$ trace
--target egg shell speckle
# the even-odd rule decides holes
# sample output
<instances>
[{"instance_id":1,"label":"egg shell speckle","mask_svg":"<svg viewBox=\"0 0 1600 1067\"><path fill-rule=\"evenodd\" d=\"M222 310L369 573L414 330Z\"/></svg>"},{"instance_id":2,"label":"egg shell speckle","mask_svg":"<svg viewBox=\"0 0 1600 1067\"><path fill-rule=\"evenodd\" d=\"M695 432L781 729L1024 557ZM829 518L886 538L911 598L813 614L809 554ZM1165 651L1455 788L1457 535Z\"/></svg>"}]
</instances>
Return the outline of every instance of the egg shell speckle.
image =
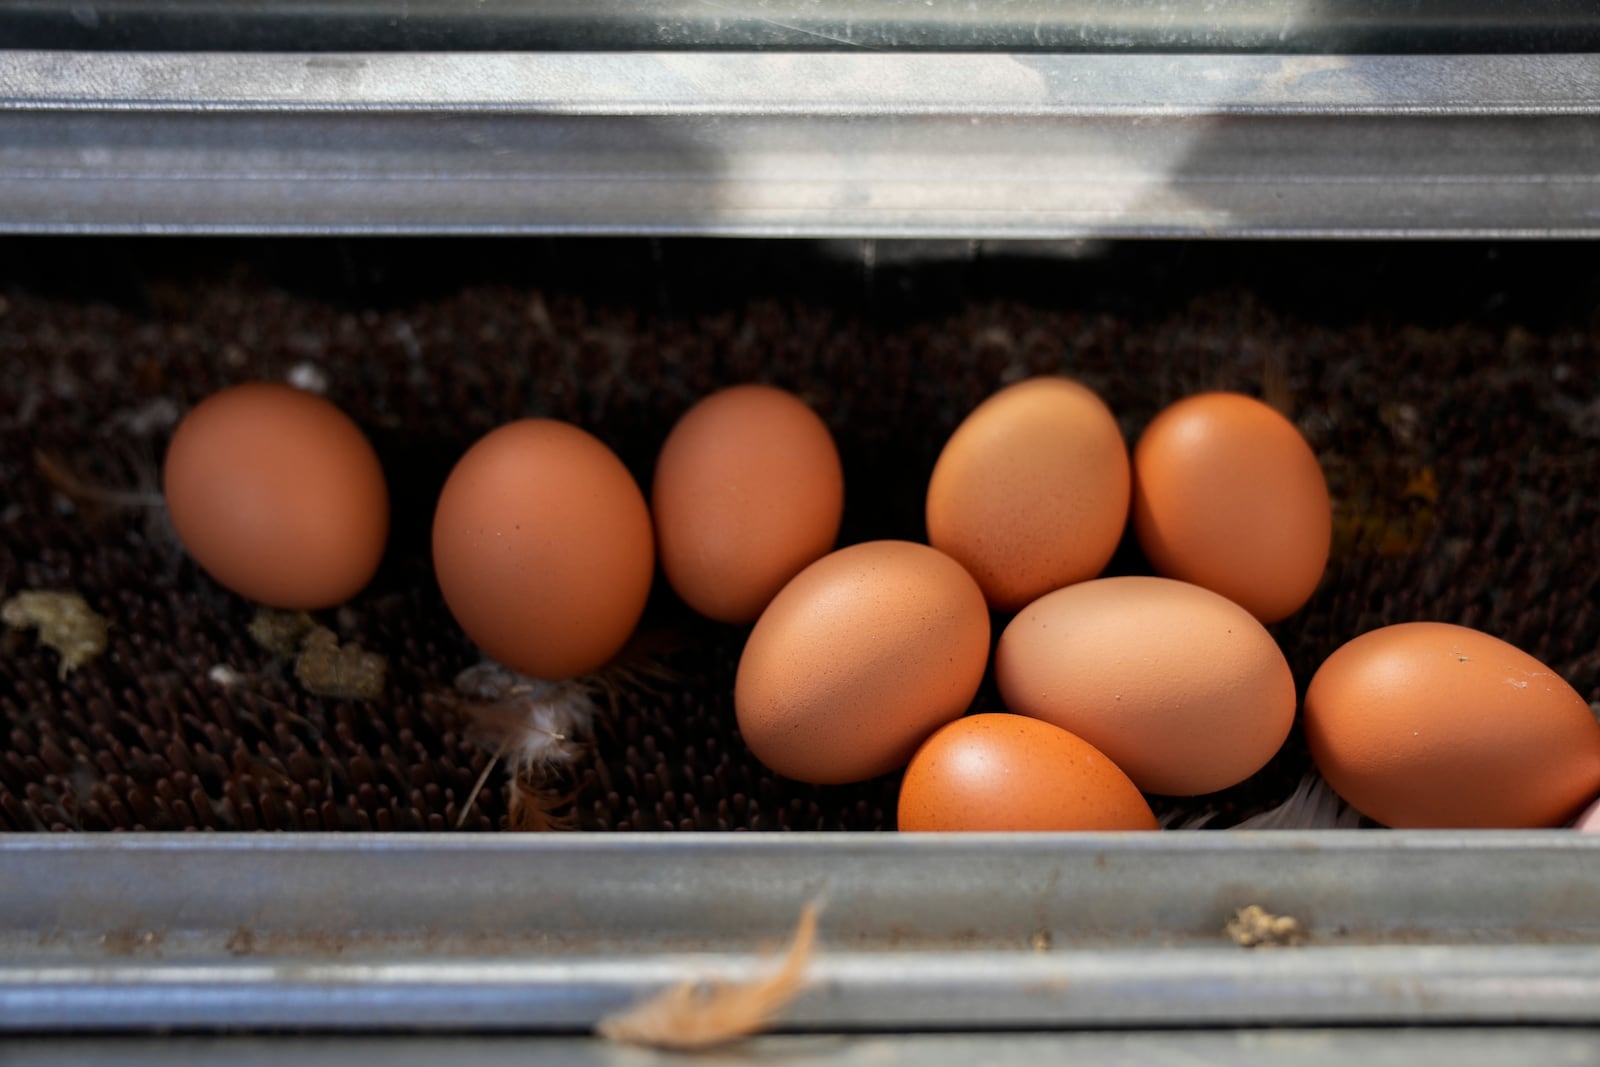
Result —
<instances>
[{"instance_id":1,"label":"egg shell speckle","mask_svg":"<svg viewBox=\"0 0 1600 1067\"><path fill-rule=\"evenodd\" d=\"M1436 621L1391 625L1365 633L1335 650L1314 675L1305 697L1304 726L1313 759L1330 786L1350 804L1375 821L1397 828L1483 828L1554 827L1564 824L1600 792L1600 727L1587 703L1571 686L1533 657L1494 636L1469 628Z\"/></svg>"},{"instance_id":2,"label":"egg shell speckle","mask_svg":"<svg viewBox=\"0 0 1600 1067\"><path fill-rule=\"evenodd\" d=\"M1271 636L1253 616L1226 598L1197 586L1164 578L1133 576L1092 580L1050 593L1026 607L1003 632L996 650L995 677L1007 710L1051 722L1083 739L1111 758L1144 792L1186 796L1212 792L1240 782L1265 765L1286 740L1294 718L1295 688L1289 665Z\"/></svg>"},{"instance_id":3,"label":"egg shell speckle","mask_svg":"<svg viewBox=\"0 0 1600 1067\"><path fill-rule=\"evenodd\" d=\"M905 773L899 798L897 827L903 831L1032 831L1155 830L1158 824L1147 803L1130 779L1107 757L1085 741L1048 723L1019 715L987 713L965 717L940 728L916 751Z\"/></svg>"},{"instance_id":4,"label":"egg shell speckle","mask_svg":"<svg viewBox=\"0 0 1600 1067\"><path fill-rule=\"evenodd\" d=\"M787 777L820 785L866 780L903 767L917 747L931 732L965 712L983 677L989 649L989 615L979 587L960 565L929 546L900 541L877 541L850 546L825 556L802 571L774 599L753 628L740 660L735 685L735 712L744 741L762 764Z\"/></svg>"}]
</instances>

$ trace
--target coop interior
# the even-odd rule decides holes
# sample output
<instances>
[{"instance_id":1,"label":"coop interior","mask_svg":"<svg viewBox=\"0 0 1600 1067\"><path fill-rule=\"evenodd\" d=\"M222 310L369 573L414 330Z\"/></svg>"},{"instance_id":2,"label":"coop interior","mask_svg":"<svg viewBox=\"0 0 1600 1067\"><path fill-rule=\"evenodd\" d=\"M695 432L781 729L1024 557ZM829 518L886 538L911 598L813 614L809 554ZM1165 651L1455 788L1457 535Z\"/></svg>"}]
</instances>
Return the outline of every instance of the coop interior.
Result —
<instances>
[{"instance_id":1,"label":"coop interior","mask_svg":"<svg viewBox=\"0 0 1600 1067\"><path fill-rule=\"evenodd\" d=\"M1432 620L1479 628L1530 653L1600 708L1600 355L1600 273L1585 243L762 241L618 238L6 238L0 247L0 595L70 593L105 627L76 659L44 639L36 618L0 635L0 831L134 831L895 831L899 772L848 785L807 785L768 771L743 743L733 707L734 674L751 627L702 619L657 575L642 621L618 660L585 683L593 713L568 725L559 760L519 770L495 727L527 694L483 685L483 656L452 618L435 579L428 534L442 485L464 450L496 426L530 415L570 421L599 437L647 487L663 440L686 409L723 386L764 381L794 392L828 424L845 469L841 546L877 539L925 540L924 505L933 463L962 418L1002 386L1036 375L1068 375L1101 395L1130 445L1159 410L1191 393L1230 389L1262 399L1290 418L1316 454L1333 502L1333 545L1321 582L1305 607L1270 627L1302 693L1319 664L1354 636L1391 623ZM346 603L311 615L335 639L320 662L278 630L309 624L272 615L209 578L176 540L163 503L160 465L176 425L199 400L236 382L286 382L333 400L373 442L391 497L390 537L375 579ZM1268 765L1239 785L1202 797L1148 797L1163 827L1220 833L1289 802L1314 768L1298 725ZM1105 573L1151 573L1130 532ZM1302 825L1349 825L1350 813L1330 804L1296 814ZM1003 710L991 672L970 710Z\"/></svg>"}]
</instances>

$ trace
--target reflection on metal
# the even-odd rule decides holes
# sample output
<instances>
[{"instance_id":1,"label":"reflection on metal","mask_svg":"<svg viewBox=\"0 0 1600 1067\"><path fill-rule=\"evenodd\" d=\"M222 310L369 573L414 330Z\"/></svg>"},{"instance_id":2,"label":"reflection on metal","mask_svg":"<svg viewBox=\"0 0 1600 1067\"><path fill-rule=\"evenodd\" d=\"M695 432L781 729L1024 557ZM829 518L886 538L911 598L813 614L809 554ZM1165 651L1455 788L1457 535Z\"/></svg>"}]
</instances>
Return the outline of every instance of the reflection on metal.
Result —
<instances>
[{"instance_id":1,"label":"reflection on metal","mask_svg":"<svg viewBox=\"0 0 1600 1067\"><path fill-rule=\"evenodd\" d=\"M1585 56L1376 57L826 54L205 55L0 52L0 231L22 232L691 234L1072 239L1129 236L1588 236L1600 234L1600 64Z\"/></svg>"},{"instance_id":2,"label":"reflection on metal","mask_svg":"<svg viewBox=\"0 0 1600 1067\"><path fill-rule=\"evenodd\" d=\"M1600 48L1600 15L1591 4L1569 0L1217 0L1199 4L1160 0L814 0L475 0L308 0L288 5L262 0L105 0L68 4L47 0L9 0L0 4L0 40L10 47L105 50L191 50L195 51L660 50L752 49L828 51L858 49L970 51L1258 51L1319 53L1574 52Z\"/></svg>"},{"instance_id":3,"label":"reflection on metal","mask_svg":"<svg viewBox=\"0 0 1600 1067\"><path fill-rule=\"evenodd\" d=\"M0 52L0 111L349 113L353 116L426 112L610 117L687 116L905 118L1042 118L1278 116L1332 117L1600 115L1600 58L1585 56L1467 56L1431 57L1319 56L1191 56L695 54L304 55Z\"/></svg>"},{"instance_id":4,"label":"reflection on metal","mask_svg":"<svg viewBox=\"0 0 1600 1067\"><path fill-rule=\"evenodd\" d=\"M1037 1067L1042 1064L1117 1065L1171 1064L1186 1067L1365 1067L1499 1067L1512 1062L1547 1067L1591 1067L1600 1060L1600 1033L1588 1029L1523 1027L1501 1029L1432 1027L1411 1029L1170 1030L1048 1033L800 1035L763 1038L718 1052L710 1061L687 1061L683 1055L609 1046L597 1039L571 1036L442 1035L354 1036L124 1036L70 1039L56 1036L0 1040L0 1058L10 1067L65 1067L88 1063L172 1067L225 1063L232 1067L346 1067L353 1063L383 1064L387 1067L526 1067L532 1061L543 1067L681 1067L688 1062L711 1062L720 1067L887 1067L892 1064L919 1067Z\"/></svg>"},{"instance_id":5,"label":"reflection on metal","mask_svg":"<svg viewBox=\"0 0 1600 1067\"><path fill-rule=\"evenodd\" d=\"M292 56L41 53L0 53L0 229L16 232L482 232L486 234L680 234L875 237L1125 237L1129 235L1600 235L1600 65L1585 56L1450 56L1442 58L1270 58L1259 56L935 56L923 54L609 54L605 56Z\"/></svg>"},{"instance_id":6,"label":"reflection on metal","mask_svg":"<svg viewBox=\"0 0 1600 1067\"><path fill-rule=\"evenodd\" d=\"M787 934L803 900L825 897L819 953L786 1026L831 1031L1103 1026L1600 1021L1600 898L1591 891L1600 838L1565 833L1323 832L996 836L778 835L403 837L14 836L0 839L0 1030L286 1027L341 1030L381 1028L572 1030L667 984L695 977L739 978L770 965L761 953ZM1311 937L1300 949L1240 950L1222 932L1227 915L1251 902L1297 917Z\"/></svg>"}]
</instances>

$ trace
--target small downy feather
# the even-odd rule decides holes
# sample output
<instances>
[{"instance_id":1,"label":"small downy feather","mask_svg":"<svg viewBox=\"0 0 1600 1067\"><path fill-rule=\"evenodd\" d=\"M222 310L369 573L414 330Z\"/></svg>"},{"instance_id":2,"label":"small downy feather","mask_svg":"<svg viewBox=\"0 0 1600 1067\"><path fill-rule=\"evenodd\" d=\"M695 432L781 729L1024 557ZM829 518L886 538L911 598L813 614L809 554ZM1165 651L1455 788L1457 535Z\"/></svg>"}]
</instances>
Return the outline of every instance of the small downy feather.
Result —
<instances>
[{"instance_id":1,"label":"small downy feather","mask_svg":"<svg viewBox=\"0 0 1600 1067\"><path fill-rule=\"evenodd\" d=\"M462 809L461 826L493 770L503 763L510 775L509 817L511 829L543 832L575 829L571 817L557 813L573 799L552 786L584 749L597 711L594 686L583 681L548 682L523 676L490 662L467 669L456 677L455 687L474 732L488 745L493 745L492 755Z\"/></svg>"},{"instance_id":2,"label":"small downy feather","mask_svg":"<svg viewBox=\"0 0 1600 1067\"><path fill-rule=\"evenodd\" d=\"M1257 830L1346 829L1359 828L1362 816L1359 812L1347 805L1317 773L1311 771L1302 780L1292 795L1281 805L1242 821L1234 829Z\"/></svg>"},{"instance_id":3,"label":"small downy feather","mask_svg":"<svg viewBox=\"0 0 1600 1067\"><path fill-rule=\"evenodd\" d=\"M71 503L84 522L94 523L129 512L143 513L143 533L147 541L177 560L185 552L170 519L161 489L159 464L145 449L130 446L124 449L107 448L99 457L98 468L111 471L111 479L104 483L61 456L41 450L36 452L34 458L37 471L60 497Z\"/></svg>"},{"instance_id":4,"label":"small downy feather","mask_svg":"<svg viewBox=\"0 0 1600 1067\"><path fill-rule=\"evenodd\" d=\"M704 1049L757 1034L770 1026L777 1015L793 1001L803 987L804 973L814 951L818 906L814 901L804 904L795 934L777 969L767 976L741 982L691 980L675 985L627 1010L600 1020L596 1031L608 1040L649 1047L683 1051Z\"/></svg>"},{"instance_id":5,"label":"small downy feather","mask_svg":"<svg viewBox=\"0 0 1600 1067\"><path fill-rule=\"evenodd\" d=\"M159 488L159 475L144 466L148 462L130 458L124 462L131 469L128 477L135 487L125 488L103 485L60 456L41 450L34 455L35 467L55 491L94 518L106 513L132 508L164 508L165 502Z\"/></svg>"},{"instance_id":6,"label":"small downy feather","mask_svg":"<svg viewBox=\"0 0 1600 1067\"><path fill-rule=\"evenodd\" d=\"M473 731L492 755L461 811L458 828L465 823L478 796L494 769L503 764L510 777L508 811L510 829L543 832L577 829L576 820L570 809L576 797L571 791L571 768L589 750L595 725L605 709L615 709L629 694L648 693L675 682L675 676L655 658L672 647L657 635L636 635L628 648L603 670L576 679L549 681L523 675L488 660L457 674L453 688Z\"/></svg>"},{"instance_id":7,"label":"small downy feather","mask_svg":"<svg viewBox=\"0 0 1600 1067\"><path fill-rule=\"evenodd\" d=\"M1231 828L1235 830L1275 830L1354 829L1361 826L1362 815L1346 804L1316 772L1312 771L1303 778L1291 796L1280 805L1245 819ZM1203 828L1216 817L1216 811L1206 811L1179 821L1176 814L1169 815L1162 823L1162 829L1195 830Z\"/></svg>"}]
</instances>

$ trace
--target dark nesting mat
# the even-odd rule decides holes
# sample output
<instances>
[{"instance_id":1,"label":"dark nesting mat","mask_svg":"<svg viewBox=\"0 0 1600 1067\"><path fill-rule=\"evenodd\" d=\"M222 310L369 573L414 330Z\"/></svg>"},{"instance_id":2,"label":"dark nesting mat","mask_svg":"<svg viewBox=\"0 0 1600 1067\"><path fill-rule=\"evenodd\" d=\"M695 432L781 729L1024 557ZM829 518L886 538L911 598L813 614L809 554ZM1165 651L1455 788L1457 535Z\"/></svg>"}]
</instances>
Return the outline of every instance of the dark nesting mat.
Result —
<instances>
[{"instance_id":1,"label":"dark nesting mat","mask_svg":"<svg viewBox=\"0 0 1600 1067\"><path fill-rule=\"evenodd\" d=\"M62 679L56 655L22 632L0 637L0 829L490 829L508 825L509 781L498 769L473 793L490 760L451 686L478 657L445 612L426 560L432 503L455 457L491 426L528 413L571 419L605 438L647 485L654 452L681 411L718 385L764 379L797 390L831 423L849 480L845 540L921 536L921 496L939 447L963 414L1002 383L1040 372L1070 373L1101 391L1131 439L1160 406L1199 388L1236 388L1285 402L1324 462L1338 510L1335 557L1312 604L1274 629L1302 687L1324 657L1350 636L1389 622L1432 618L1485 628L1545 660L1591 701L1600 700L1600 345L1580 249L1134 245L1082 261L970 258L877 270L800 245L600 243L197 244L10 242L0 295L0 597L25 589L73 589L112 625L106 654ZM369 702L312 696L247 631L255 609L207 581L174 546L156 507L72 505L39 467L41 454L101 487L151 490L174 417L206 394L233 381L314 379L369 432L384 460L395 502L394 536L379 578L350 605L320 618L341 638L388 657L383 697ZM824 789L775 779L749 757L732 722L731 687L744 630L698 621L658 587L640 639L650 670L604 694L593 735L567 773L551 775L545 805L586 829L879 829L893 827L896 780ZM1218 812L1221 826L1286 798L1309 764L1298 734L1260 776L1215 798L1157 803L1158 812ZM1138 571L1138 551L1127 546L1112 569Z\"/></svg>"}]
</instances>

